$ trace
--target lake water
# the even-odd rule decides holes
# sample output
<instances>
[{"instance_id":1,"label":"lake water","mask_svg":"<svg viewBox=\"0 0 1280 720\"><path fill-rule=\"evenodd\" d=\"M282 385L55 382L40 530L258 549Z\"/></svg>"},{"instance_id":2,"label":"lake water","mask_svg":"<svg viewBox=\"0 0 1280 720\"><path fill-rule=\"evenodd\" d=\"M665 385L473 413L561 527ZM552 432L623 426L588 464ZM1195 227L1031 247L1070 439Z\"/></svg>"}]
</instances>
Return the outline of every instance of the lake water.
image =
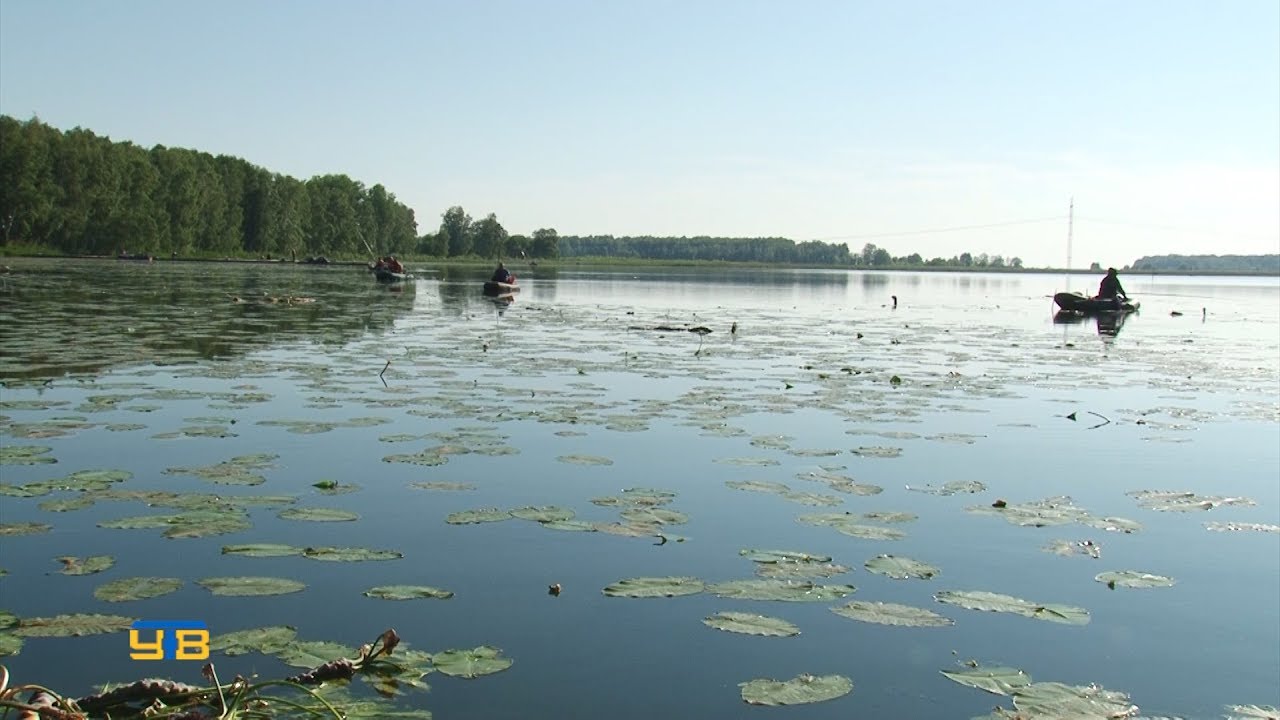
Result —
<instances>
[{"instance_id":1,"label":"lake water","mask_svg":"<svg viewBox=\"0 0 1280 720\"><path fill-rule=\"evenodd\" d=\"M433 673L397 702L447 718L745 718L973 718L1011 701L944 678L967 661L1020 668L1034 679L1125 691L1145 716L1221 718L1230 704L1280 705L1280 356L1280 285L1275 278L1123 277L1142 310L1116 327L1053 322L1052 292L1088 289L1098 278L1019 274L653 269L517 270L522 289L510 302L482 297L476 271L423 269L406 286L377 285L358 267L14 260L0 280L0 523L50 526L0 538L0 608L23 618L94 612L143 619L200 619L217 635L271 624L297 627L298 638L358 646L393 626L410 647L431 652L491 645L514 662L508 670L470 680ZM16 682L39 682L74 697L99 684L161 675L200 685L199 662L130 662L125 633L27 639L5 663ZM606 597L603 588L632 577L691 577L713 585L770 572L742 549L792 550L830 558L850 571L811 582L857 587L848 597L812 602L750 601L716 588L677 598ZM282 506L239 499L247 528L175 540L154 529L99 527L122 518L183 512L145 504L143 491L277 497L276 503L351 511L353 522L282 520ZM807 674L848 676L853 692L828 702L764 710L743 704L739 683ZM1085 625L939 603L949 591L984 591L1089 611ZM402 559L347 563L223 554L223 546L251 543L396 550ZM899 603L953 619L946 627L902 627L858 621L830 611L853 601ZM267 597L214 596L196 581L223 576L280 576L307 584L303 592ZM452 512L556 505L587 525L544 525L526 519L450 525ZM711 629L702 619L727 610L765 615L794 623L800 635L766 638ZM115 579L146 576L180 579L176 593L107 603L93 590ZM297 672L272 654L213 655L220 674L276 678ZM127 471L122 482L26 497L43 482L97 469ZM934 565L932 578L894 579L863 567L881 553ZM452 598L393 601L364 596L370 587L403 584L449 589ZM1127 569L1172 578L1172 587L1110 588L1095 575ZM98 574L65 576L57 557L114 555L115 565ZM1207 510L1172 510L1139 491L1184 491ZM255 454L261 463L233 477L188 472ZM1100 557L1046 553L1053 540L1094 543ZM675 494L626 505L632 487ZM312 485L328 479L355 489L328 495ZM917 492L976 481L969 493ZM849 513L855 528L842 533L832 513Z\"/></svg>"}]
</instances>

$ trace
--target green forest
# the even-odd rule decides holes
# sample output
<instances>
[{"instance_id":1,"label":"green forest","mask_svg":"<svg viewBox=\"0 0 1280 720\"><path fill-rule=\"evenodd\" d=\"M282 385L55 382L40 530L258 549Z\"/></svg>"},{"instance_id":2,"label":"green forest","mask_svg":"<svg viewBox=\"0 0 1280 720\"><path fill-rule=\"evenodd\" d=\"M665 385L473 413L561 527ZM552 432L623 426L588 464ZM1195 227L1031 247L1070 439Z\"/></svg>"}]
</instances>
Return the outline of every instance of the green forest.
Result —
<instances>
[{"instance_id":1,"label":"green forest","mask_svg":"<svg viewBox=\"0 0 1280 720\"><path fill-rule=\"evenodd\" d=\"M1175 255L1145 256L1135 261L1127 270L1133 272L1172 273L1183 272L1266 274L1280 275L1280 255L1276 254L1263 255Z\"/></svg>"}]
</instances>

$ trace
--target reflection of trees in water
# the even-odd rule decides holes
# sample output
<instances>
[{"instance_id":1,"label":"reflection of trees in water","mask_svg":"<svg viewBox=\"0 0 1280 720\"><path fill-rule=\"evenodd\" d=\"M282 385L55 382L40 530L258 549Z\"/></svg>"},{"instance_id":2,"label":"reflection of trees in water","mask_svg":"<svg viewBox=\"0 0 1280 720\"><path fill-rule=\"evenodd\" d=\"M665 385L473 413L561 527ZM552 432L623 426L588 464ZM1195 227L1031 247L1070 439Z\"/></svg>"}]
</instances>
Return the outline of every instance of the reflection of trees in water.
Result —
<instances>
[{"instance_id":1,"label":"reflection of trees in water","mask_svg":"<svg viewBox=\"0 0 1280 720\"><path fill-rule=\"evenodd\" d=\"M166 364L237 356L281 342L304 340L329 344L345 343L368 331L388 328L412 308L413 283L397 288L376 283L362 266L308 266L225 263L17 260L1 294L0 322L5 338L0 348L0 377L48 377L77 372L97 372L116 365L149 363Z\"/></svg>"}]
</instances>

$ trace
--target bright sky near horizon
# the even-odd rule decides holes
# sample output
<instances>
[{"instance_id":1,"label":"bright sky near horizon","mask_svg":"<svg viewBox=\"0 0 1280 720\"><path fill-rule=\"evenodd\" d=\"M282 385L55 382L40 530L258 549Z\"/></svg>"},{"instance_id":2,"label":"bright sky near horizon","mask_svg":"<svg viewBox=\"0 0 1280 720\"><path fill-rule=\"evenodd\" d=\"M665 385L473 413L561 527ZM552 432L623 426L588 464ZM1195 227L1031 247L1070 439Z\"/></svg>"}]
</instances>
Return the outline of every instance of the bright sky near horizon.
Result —
<instances>
[{"instance_id":1,"label":"bright sky near horizon","mask_svg":"<svg viewBox=\"0 0 1280 720\"><path fill-rule=\"evenodd\" d=\"M1021 257L1028 266L1062 266L1067 261L1067 203L1075 198L1072 267L1126 265L1142 255L1280 253L1280 3L1275 0L797 0L793 2L745 0L271 0L170 1L0 0L0 113L150 146L160 144L240 157L260 167L301 178L333 172L385 187L416 212L420 234L435 228L447 207L460 204L476 219L493 212L512 234L551 226L562 234L768 236L847 242L854 252L870 241L894 253L949 257L964 252Z\"/></svg>"}]
</instances>

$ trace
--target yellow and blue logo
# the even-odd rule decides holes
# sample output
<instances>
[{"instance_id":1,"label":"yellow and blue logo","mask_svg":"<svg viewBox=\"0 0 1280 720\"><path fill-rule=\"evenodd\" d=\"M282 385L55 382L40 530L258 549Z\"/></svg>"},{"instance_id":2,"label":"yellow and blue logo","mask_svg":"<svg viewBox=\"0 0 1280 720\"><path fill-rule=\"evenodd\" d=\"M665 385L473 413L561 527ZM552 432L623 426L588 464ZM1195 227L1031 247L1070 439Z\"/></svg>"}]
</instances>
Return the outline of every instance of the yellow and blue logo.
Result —
<instances>
[{"instance_id":1,"label":"yellow and blue logo","mask_svg":"<svg viewBox=\"0 0 1280 720\"><path fill-rule=\"evenodd\" d=\"M209 656L210 635L206 623L201 621L163 620L139 620L132 623L129 633L130 657L134 660L206 660ZM151 631L150 637L145 636L145 631Z\"/></svg>"}]
</instances>

